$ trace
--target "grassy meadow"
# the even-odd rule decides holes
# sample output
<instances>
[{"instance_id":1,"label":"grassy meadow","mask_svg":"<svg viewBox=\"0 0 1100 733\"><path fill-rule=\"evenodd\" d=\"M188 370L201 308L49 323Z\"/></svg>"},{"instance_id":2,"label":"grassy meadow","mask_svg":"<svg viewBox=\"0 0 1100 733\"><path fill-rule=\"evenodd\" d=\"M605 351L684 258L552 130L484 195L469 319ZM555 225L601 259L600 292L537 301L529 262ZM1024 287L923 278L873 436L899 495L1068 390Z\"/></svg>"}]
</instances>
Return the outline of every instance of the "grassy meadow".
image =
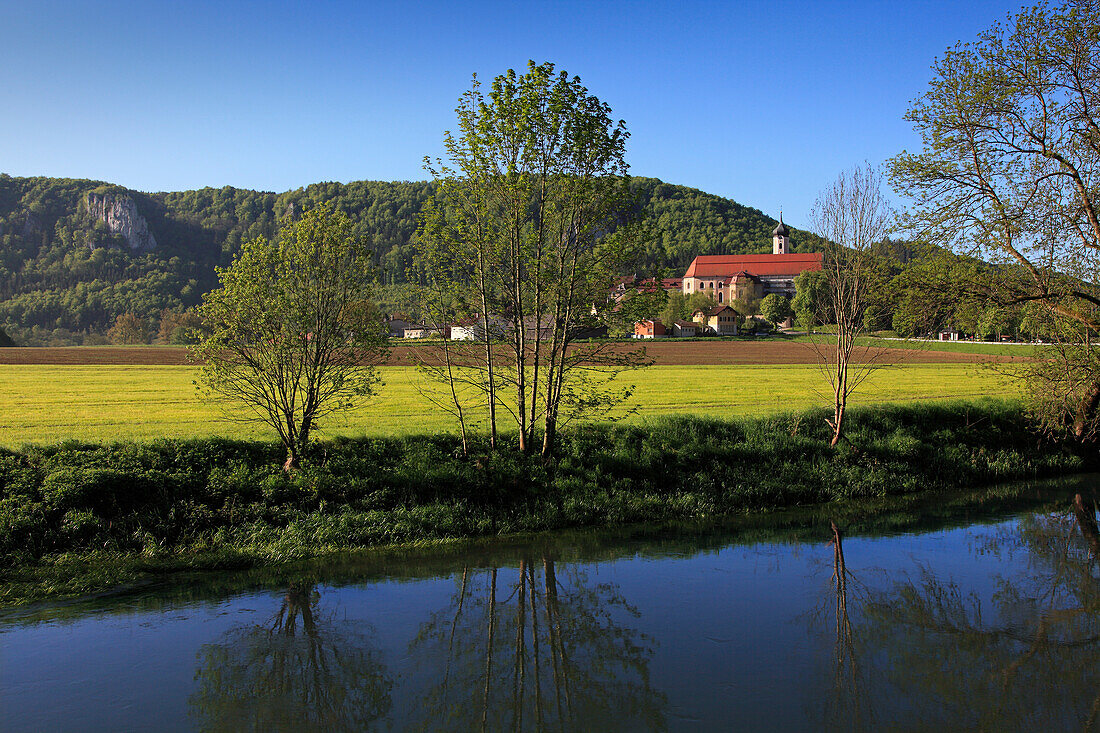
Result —
<instances>
[{"instance_id":1,"label":"grassy meadow","mask_svg":"<svg viewBox=\"0 0 1100 733\"><path fill-rule=\"evenodd\" d=\"M1041 345L1022 343L994 343L984 342L889 339L868 337L860 341L861 345L898 349L989 355L1021 357L1032 357L1038 355L1045 347Z\"/></svg>"},{"instance_id":2,"label":"grassy meadow","mask_svg":"<svg viewBox=\"0 0 1100 733\"><path fill-rule=\"evenodd\" d=\"M942 352L993 356L1022 357L1032 357L1038 355L1046 346L1027 343L1000 343L961 341L945 341L918 339L885 338L876 336L865 336L857 338L857 344L862 347L871 347L942 353ZM780 340L790 343L811 343L815 341L830 343L836 337L822 331L812 336L803 334L795 336L771 337L776 340Z\"/></svg>"},{"instance_id":3,"label":"grassy meadow","mask_svg":"<svg viewBox=\"0 0 1100 733\"><path fill-rule=\"evenodd\" d=\"M186 366L78 366L0 365L0 446L11 448L26 444L45 444L71 439L99 442L218 436L233 438L272 438L271 432L260 425L232 422L218 405L201 402L194 382L196 369ZM627 420L639 423L660 415L695 415L713 418L744 417L791 411L829 403L819 367L804 365L706 366L655 366L623 376L622 382L637 385L632 403L638 411ZM855 405L940 400L975 399L982 396L1015 397L1018 389L1009 378L980 363L886 365L873 373L853 399ZM412 367L384 367L380 371L385 383L379 395L352 413L328 419L323 435L392 437L457 431L450 417L432 406L420 391L429 387Z\"/></svg>"}]
</instances>

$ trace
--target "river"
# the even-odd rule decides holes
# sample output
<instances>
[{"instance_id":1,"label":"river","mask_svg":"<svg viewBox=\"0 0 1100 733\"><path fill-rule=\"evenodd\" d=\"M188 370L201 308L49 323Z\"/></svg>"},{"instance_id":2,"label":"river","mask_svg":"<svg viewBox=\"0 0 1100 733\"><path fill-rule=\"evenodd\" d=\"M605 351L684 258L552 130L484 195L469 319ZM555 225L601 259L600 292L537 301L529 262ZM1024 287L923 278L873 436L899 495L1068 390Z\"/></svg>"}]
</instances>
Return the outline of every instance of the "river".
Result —
<instances>
[{"instance_id":1,"label":"river","mask_svg":"<svg viewBox=\"0 0 1100 733\"><path fill-rule=\"evenodd\" d=\"M1100 575L1092 498L1096 475L852 510L836 506L702 525L567 533L332 557L276 570L201 576L64 603L42 603L0 612L0 727L4 730L626 730L1057 730L1096 727L1100 716ZM1073 509L1077 492L1085 497L1085 513Z\"/></svg>"}]
</instances>

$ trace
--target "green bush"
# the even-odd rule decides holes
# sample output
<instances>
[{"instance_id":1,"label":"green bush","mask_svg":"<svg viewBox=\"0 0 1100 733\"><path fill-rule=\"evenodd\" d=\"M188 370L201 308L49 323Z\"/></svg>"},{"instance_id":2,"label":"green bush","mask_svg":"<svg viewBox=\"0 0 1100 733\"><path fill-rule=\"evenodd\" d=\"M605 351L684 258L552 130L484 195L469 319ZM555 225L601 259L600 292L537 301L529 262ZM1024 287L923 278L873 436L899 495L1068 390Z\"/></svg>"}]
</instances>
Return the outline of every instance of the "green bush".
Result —
<instances>
[{"instance_id":1,"label":"green bush","mask_svg":"<svg viewBox=\"0 0 1100 733\"><path fill-rule=\"evenodd\" d=\"M848 445L830 449L822 410L732 421L685 417L661 419L645 425L583 425L563 435L559 454L551 461L506 450L492 453L483 437L474 437L470 459L462 458L458 440L450 436L342 439L318 444L300 471L289 476L280 469L282 453L275 444L217 439L99 445L72 443L0 452L0 567L21 565L62 553L118 552L151 554L226 551L274 561L330 550L449 537L623 523L694 519L758 509L975 486L996 481L1050 476L1091 468L1092 457L1042 440L1030 430L1020 407L1012 403L988 402L875 407L850 411Z\"/></svg>"}]
</instances>

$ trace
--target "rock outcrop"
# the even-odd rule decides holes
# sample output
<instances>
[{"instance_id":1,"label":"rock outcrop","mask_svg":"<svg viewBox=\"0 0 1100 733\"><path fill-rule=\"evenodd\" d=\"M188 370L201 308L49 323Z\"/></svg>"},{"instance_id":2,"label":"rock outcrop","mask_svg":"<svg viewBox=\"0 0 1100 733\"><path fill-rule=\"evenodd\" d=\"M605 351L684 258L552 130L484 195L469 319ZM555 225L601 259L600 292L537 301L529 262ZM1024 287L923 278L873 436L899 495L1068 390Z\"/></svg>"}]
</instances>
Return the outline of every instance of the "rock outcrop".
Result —
<instances>
[{"instance_id":1,"label":"rock outcrop","mask_svg":"<svg viewBox=\"0 0 1100 733\"><path fill-rule=\"evenodd\" d=\"M22 237L29 237L42 234L42 225L37 216L33 213L27 212L24 219L22 229Z\"/></svg>"},{"instance_id":2,"label":"rock outcrop","mask_svg":"<svg viewBox=\"0 0 1100 733\"><path fill-rule=\"evenodd\" d=\"M125 194L99 193L89 192L84 201L89 214L106 225L111 232L124 237L132 251L148 251L157 247L157 242L154 236L149 230L147 221L139 212L135 203L131 197Z\"/></svg>"}]
</instances>

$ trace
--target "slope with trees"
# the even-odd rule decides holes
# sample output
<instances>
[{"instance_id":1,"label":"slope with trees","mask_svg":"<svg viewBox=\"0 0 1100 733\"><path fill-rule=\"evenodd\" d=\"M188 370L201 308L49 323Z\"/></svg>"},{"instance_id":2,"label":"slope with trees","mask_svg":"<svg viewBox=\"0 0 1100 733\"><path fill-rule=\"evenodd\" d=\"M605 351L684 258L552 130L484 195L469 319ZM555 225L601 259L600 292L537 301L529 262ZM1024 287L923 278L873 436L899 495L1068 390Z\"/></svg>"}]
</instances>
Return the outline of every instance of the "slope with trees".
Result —
<instances>
[{"instance_id":1,"label":"slope with trees","mask_svg":"<svg viewBox=\"0 0 1100 733\"><path fill-rule=\"evenodd\" d=\"M320 183L280 194L229 187L145 194L98 181L49 178L19 178L0 174L0 325L21 344L80 343L88 333L104 335L120 315L130 312L155 324L164 308L180 312L198 305L203 294L217 285L214 267L228 265L246 240L274 236L282 218L326 202L349 215L353 235L365 239L383 287L378 294L381 306L391 311L415 311L419 300L408 284L418 218L435 189L432 182L384 182ZM639 270L682 270L697 254L769 252L771 216L721 197L649 178L634 178L629 182L636 196L645 244L636 263ZM124 240L90 215L84 200L90 192L130 197L159 246L147 251L131 252ZM796 250L815 250L812 236L795 230L792 237Z\"/></svg>"}]
</instances>

